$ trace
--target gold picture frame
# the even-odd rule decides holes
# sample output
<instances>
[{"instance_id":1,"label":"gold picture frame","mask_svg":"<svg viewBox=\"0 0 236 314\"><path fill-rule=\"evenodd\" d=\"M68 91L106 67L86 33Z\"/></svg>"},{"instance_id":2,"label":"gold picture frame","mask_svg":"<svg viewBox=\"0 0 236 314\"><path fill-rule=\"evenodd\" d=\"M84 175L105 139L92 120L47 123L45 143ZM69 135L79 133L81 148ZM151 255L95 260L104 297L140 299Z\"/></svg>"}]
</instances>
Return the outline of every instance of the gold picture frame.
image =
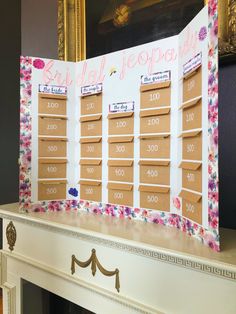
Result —
<instances>
[{"instance_id":1,"label":"gold picture frame","mask_svg":"<svg viewBox=\"0 0 236 314\"><path fill-rule=\"evenodd\" d=\"M78 61L86 59L86 23L85 0L58 0L58 56L60 60L73 61ZM222 59L236 56L236 0L218 0L219 24L219 54Z\"/></svg>"}]
</instances>

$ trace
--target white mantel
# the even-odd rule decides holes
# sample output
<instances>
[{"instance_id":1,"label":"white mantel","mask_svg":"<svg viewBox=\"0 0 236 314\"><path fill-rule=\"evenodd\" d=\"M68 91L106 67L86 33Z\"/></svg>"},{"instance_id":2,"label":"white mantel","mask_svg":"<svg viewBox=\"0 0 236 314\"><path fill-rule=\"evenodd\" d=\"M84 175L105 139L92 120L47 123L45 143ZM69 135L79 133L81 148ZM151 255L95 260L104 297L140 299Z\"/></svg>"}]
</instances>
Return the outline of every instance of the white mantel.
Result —
<instances>
[{"instance_id":1,"label":"white mantel","mask_svg":"<svg viewBox=\"0 0 236 314\"><path fill-rule=\"evenodd\" d=\"M206 247L197 240L175 229L153 224L114 218L106 216L100 216L84 212L64 212L34 213L22 214L18 212L18 204L0 205L0 215L3 219L3 249L1 253L2 273L1 284L4 289L4 313L21 313L21 279L27 280L94 312L103 314L110 313L116 314L149 313L193 313L236 314L236 231L225 229L221 229L222 253L217 253ZM115 287L115 276L109 277L105 276L98 270L93 278L91 267L83 268L76 266L74 275L71 274L71 260L72 254L81 261L89 260L92 248L96 250L97 257L102 266L110 271L119 268L120 286L119 294ZM11 220L16 228L17 237L14 250L10 252L6 237L6 228Z\"/></svg>"}]
</instances>

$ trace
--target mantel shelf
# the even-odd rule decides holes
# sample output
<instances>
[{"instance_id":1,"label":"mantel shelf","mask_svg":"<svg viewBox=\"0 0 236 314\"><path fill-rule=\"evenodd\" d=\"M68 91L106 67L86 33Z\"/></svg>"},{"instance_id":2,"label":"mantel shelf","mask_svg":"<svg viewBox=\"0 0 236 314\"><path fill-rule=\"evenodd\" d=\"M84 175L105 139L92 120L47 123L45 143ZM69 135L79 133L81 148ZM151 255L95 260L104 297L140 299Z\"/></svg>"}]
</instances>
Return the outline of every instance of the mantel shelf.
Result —
<instances>
[{"instance_id":1,"label":"mantel shelf","mask_svg":"<svg viewBox=\"0 0 236 314\"><path fill-rule=\"evenodd\" d=\"M71 212L23 213L19 213L18 203L14 203L0 206L0 216L5 219L16 220L43 228L52 229L75 236L99 241L103 241L105 245L112 246L120 246L120 249L127 249L137 254L151 254L147 251L152 251L151 257L156 258L155 253L166 254L173 257L180 258L203 264L222 268L228 271L233 271L236 275L236 230L225 229L221 228L221 252L219 253L213 251L195 239L190 237L177 229L164 226L125 219L120 219L102 215L98 215L85 212ZM229 279L236 279L235 277Z\"/></svg>"}]
</instances>

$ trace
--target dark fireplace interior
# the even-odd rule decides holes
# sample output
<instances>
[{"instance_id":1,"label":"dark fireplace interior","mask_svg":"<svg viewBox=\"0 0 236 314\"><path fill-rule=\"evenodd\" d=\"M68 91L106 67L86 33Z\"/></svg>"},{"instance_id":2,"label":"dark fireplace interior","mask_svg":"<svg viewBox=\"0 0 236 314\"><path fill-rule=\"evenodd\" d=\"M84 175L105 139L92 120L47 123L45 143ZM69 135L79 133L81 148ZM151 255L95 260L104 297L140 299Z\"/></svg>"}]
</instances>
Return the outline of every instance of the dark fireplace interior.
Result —
<instances>
[{"instance_id":1,"label":"dark fireplace interior","mask_svg":"<svg viewBox=\"0 0 236 314\"><path fill-rule=\"evenodd\" d=\"M22 301L23 306L22 313L25 314L96 314L75 304L46 290L32 283L22 279L22 293L23 303Z\"/></svg>"}]
</instances>

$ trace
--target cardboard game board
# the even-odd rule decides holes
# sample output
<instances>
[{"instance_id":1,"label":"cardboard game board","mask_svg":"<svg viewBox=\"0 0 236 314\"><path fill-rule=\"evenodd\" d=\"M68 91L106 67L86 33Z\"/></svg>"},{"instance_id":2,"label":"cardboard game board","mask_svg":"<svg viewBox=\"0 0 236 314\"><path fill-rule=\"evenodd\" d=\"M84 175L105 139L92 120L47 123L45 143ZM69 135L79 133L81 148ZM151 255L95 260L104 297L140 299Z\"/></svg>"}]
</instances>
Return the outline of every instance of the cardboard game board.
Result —
<instances>
[{"instance_id":1,"label":"cardboard game board","mask_svg":"<svg viewBox=\"0 0 236 314\"><path fill-rule=\"evenodd\" d=\"M43 211L52 210L73 210L78 209L115 216L141 219L145 221L174 226L200 239L215 250L219 250L218 212L218 103L217 32L216 34L217 13L212 0L179 35L76 63L30 57L21 57L21 129L20 172L20 203L23 210Z\"/></svg>"}]
</instances>

